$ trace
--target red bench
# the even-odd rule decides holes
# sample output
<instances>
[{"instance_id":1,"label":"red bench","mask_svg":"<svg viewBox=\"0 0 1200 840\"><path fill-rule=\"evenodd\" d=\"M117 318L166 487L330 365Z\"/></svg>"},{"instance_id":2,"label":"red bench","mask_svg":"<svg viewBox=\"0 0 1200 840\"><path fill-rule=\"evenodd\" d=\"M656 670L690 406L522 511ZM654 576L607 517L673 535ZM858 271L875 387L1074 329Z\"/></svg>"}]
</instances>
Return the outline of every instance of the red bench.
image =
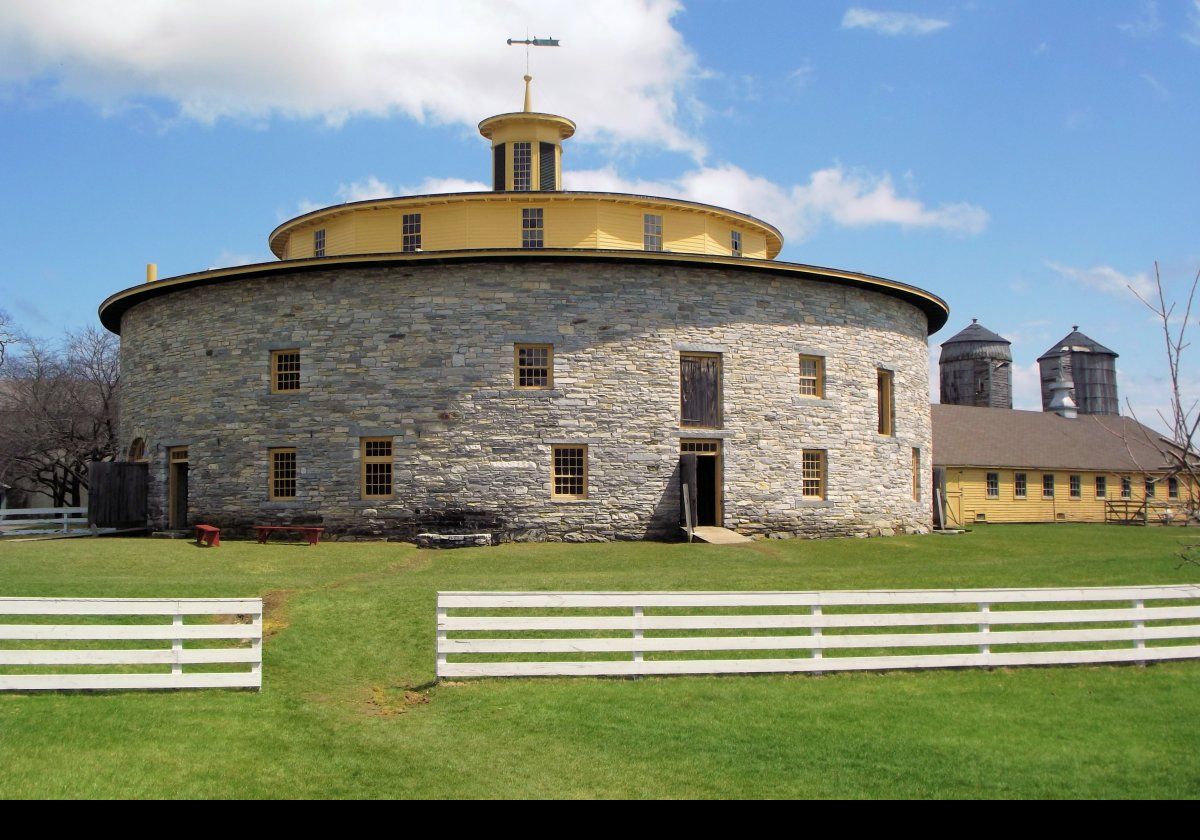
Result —
<instances>
[{"instance_id":1,"label":"red bench","mask_svg":"<svg viewBox=\"0 0 1200 840\"><path fill-rule=\"evenodd\" d=\"M301 533L307 540L310 545L318 545L320 536L324 532L324 527L308 526L287 526L265 525L256 525L257 541L261 544L265 544L272 533L281 531Z\"/></svg>"},{"instance_id":2,"label":"red bench","mask_svg":"<svg viewBox=\"0 0 1200 840\"><path fill-rule=\"evenodd\" d=\"M205 524L199 524L195 526L197 545L206 545L216 547L220 547L220 529L214 526Z\"/></svg>"}]
</instances>

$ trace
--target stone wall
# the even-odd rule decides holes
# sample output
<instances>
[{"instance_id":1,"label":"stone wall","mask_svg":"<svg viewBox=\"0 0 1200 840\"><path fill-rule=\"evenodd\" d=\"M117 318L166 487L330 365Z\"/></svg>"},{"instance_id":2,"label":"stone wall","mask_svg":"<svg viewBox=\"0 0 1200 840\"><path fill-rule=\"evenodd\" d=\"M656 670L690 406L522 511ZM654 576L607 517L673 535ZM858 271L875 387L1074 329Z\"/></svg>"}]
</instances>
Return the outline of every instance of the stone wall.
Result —
<instances>
[{"instance_id":1,"label":"stone wall","mask_svg":"<svg viewBox=\"0 0 1200 840\"><path fill-rule=\"evenodd\" d=\"M500 263L351 268L239 281L179 291L136 304L122 318L122 445L141 436L151 463L151 510L160 528L166 521L166 447L187 444L190 457L190 518L237 531L254 522L318 522L344 536L410 536L420 530L490 531L512 538L584 540L678 536L680 438L719 437L724 445L724 524L745 533L773 536L827 536L929 528L929 481L922 475L920 500L912 499L911 447L918 447L927 473L931 441L925 317L915 306L878 292L729 268L518 260ZM690 349L723 353L723 430L681 430L679 423L679 353ZM394 435L394 501L360 500L359 437ZM589 446L589 498L557 503L550 498L551 445L578 442ZM518 390L513 387L513 342L554 343L554 390ZM268 500L268 447L297 448L300 493L294 501ZM268 362L271 349L301 348L303 389L298 393L271 394ZM801 450L828 450L828 494L824 502L801 499ZM895 370L896 436L876 434L876 367ZM798 394L799 353L826 356L826 398L818 401Z\"/></svg>"}]
</instances>

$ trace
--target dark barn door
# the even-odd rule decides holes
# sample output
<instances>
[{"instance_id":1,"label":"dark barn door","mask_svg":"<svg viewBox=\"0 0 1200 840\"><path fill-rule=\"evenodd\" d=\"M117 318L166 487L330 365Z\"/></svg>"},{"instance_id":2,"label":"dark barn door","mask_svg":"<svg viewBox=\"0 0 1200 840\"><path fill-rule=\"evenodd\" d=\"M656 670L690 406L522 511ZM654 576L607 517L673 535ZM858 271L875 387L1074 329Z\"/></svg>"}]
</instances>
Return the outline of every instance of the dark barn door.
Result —
<instances>
[{"instance_id":1,"label":"dark barn door","mask_svg":"<svg viewBox=\"0 0 1200 840\"><path fill-rule=\"evenodd\" d=\"M681 425L690 427L711 428L721 428L720 386L720 376L721 360L719 355L680 355L681 408Z\"/></svg>"},{"instance_id":2,"label":"dark barn door","mask_svg":"<svg viewBox=\"0 0 1200 840\"><path fill-rule=\"evenodd\" d=\"M88 508L89 524L95 527L141 527L147 524L147 510L148 464L143 462L92 462L89 466L89 483Z\"/></svg>"}]
</instances>

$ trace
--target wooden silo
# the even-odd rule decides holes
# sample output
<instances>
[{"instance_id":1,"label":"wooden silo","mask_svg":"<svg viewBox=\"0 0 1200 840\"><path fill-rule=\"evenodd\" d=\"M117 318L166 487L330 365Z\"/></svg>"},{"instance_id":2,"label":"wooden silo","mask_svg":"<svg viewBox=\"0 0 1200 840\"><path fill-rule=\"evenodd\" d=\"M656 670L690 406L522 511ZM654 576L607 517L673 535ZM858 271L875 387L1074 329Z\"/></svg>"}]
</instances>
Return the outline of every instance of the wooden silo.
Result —
<instances>
[{"instance_id":1,"label":"wooden silo","mask_svg":"<svg viewBox=\"0 0 1200 840\"><path fill-rule=\"evenodd\" d=\"M1012 384L1011 377L1012 359L1009 341L979 324L973 318L973 323L942 344L939 362L940 374L940 403L948 404L1012 409Z\"/></svg>"},{"instance_id":2,"label":"wooden silo","mask_svg":"<svg viewBox=\"0 0 1200 840\"><path fill-rule=\"evenodd\" d=\"M1040 371L1043 411L1048 410L1052 395L1050 387L1062 370L1065 379L1073 381L1074 387L1071 393L1080 415L1120 415L1115 362L1118 354L1080 332L1075 325L1069 334L1055 344L1038 359Z\"/></svg>"}]
</instances>

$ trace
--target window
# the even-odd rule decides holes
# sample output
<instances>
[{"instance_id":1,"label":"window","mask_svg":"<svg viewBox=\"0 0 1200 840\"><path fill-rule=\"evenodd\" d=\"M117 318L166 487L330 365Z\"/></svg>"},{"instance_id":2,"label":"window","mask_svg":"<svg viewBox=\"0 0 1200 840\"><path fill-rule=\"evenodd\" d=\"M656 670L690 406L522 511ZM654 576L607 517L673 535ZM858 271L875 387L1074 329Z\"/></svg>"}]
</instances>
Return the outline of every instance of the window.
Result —
<instances>
[{"instance_id":1,"label":"window","mask_svg":"<svg viewBox=\"0 0 1200 840\"><path fill-rule=\"evenodd\" d=\"M403 214L402 219L402 252L409 253L420 251L422 247L421 234L421 213Z\"/></svg>"},{"instance_id":2,"label":"window","mask_svg":"<svg viewBox=\"0 0 1200 840\"><path fill-rule=\"evenodd\" d=\"M721 398L721 356L717 354L680 354L681 411L681 427L720 428L722 423Z\"/></svg>"},{"instance_id":3,"label":"window","mask_svg":"<svg viewBox=\"0 0 1200 840\"><path fill-rule=\"evenodd\" d=\"M663 218L661 215L649 214L644 214L644 249L648 251L663 251Z\"/></svg>"},{"instance_id":4,"label":"window","mask_svg":"<svg viewBox=\"0 0 1200 840\"><path fill-rule=\"evenodd\" d=\"M132 462L141 462L146 460L145 453L145 442L143 438L137 437L131 443L128 452L128 460Z\"/></svg>"},{"instance_id":5,"label":"window","mask_svg":"<svg viewBox=\"0 0 1200 840\"><path fill-rule=\"evenodd\" d=\"M557 190L556 165L556 147L553 143L541 142L539 148L539 189L545 191Z\"/></svg>"},{"instance_id":6,"label":"window","mask_svg":"<svg viewBox=\"0 0 1200 840\"><path fill-rule=\"evenodd\" d=\"M326 233L324 229L314 230L314 257L324 257L326 245Z\"/></svg>"},{"instance_id":7,"label":"window","mask_svg":"<svg viewBox=\"0 0 1200 840\"><path fill-rule=\"evenodd\" d=\"M513 144L513 191L530 191L532 187L532 167L531 142L518 142Z\"/></svg>"},{"instance_id":8,"label":"window","mask_svg":"<svg viewBox=\"0 0 1200 840\"><path fill-rule=\"evenodd\" d=\"M496 191L503 191L507 189L506 185L505 168L505 144L501 143L493 147L493 189Z\"/></svg>"},{"instance_id":9,"label":"window","mask_svg":"<svg viewBox=\"0 0 1200 840\"><path fill-rule=\"evenodd\" d=\"M731 255L735 257L742 257L742 235L740 231L731 231L730 239L731 241Z\"/></svg>"},{"instance_id":10,"label":"window","mask_svg":"<svg viewBox=\"0 0 1200 840\"><path fill-rule=\"evenodd\" d=\"M522 248L544 248L543 208L522 208Z\"/></svg>"},{"instance_id":11,"label":"window","mask_svg":"<svg viewBox=\"0 0 1200 840\"><path fill-rule=\"evenodd\" d=\"M547 389L553 387L553 344L515 344L514 349L514 380L517 388L530 389Z\"/></svg>"},{"instance_id":12,"label":"window","mask_svg":"<svg viewBox=\"0 0 1200 840\"><path fill-rule=\"evenodd\" d=\"M189 451L187 446L170 447L169 454L169 461L177 463L180 462L189 462Z\"/></svg>"},{"instance_id":13,"label":"window","mask_svg":"<svg viewBox=\"0 0 1200 840\"><path fill-rule=\"evenodd\" d=\"M913 448L911 453L912 457L912 497L914 501L919 501L921 494L921 461L920 450L917 448Z\"/></svg>"},{"instance_id":14,"label":"window","mask_svg":"<svg viewBox=\"0 0 1200 840\"><path fill-rule=\"evenodd\" d=\"M1128 500L1132 498L1132 484L1131 479L1127 476L1123 476L1121 479L1121 499Z\"/></svg>"},{"instance_id":15,"label":"window","mask_svg":"<svg viewBox=\"0 0 1200 840\"><path fill-rule=\"evenodd\" d=\"M799 391L802 396L807 396L824 399L824 358L820 356L799 355Z\"/></svg>"},{"instance_id":16,"label":"window","mask_svg":"<svg viewBox=\"0 0 1200 840\"><path fill-rule=\"evenodd\" d=\"M583 499L587 497L587 446L562 445L555 445L552 449L552 497L563 499Z\"/></svg>"},{"instance_id":17,"label":"window","mask_svg":"<svg viewBox=\"0 0 1200 840\"><path fill-rule=\"evenodd\" d=\"M361 473L361 494L363 499L382 499L391 498L393 494L393 440L389 437L381 438L362 438L360 442L360 452L362 464Z\"/></svg>"},{"instance_id":18,"label":"window","mask_svg":"<svg viewBox=\"0 0 1200 840\"><path fill-rule=\"evenodd\" d=\"M1154 498L1156 493L1156 486L1154 481L1149 478L1144 478L1144 494L1146 498Z\"/></svg>"},{"instance_id":19,"label":"window","mask_svg":"<svg viewBox=\"0 0 1200 840\"><path fill-rule=\"evenodd\" d=\"M995 472L988 472L986 475L986 496L990 499L995 499L999 498L999 473Z\"/></svg>"},{"instance_id":20,"label":"window","mask_svg":"<svg viewBox=\"0 0 1200 840\"><path fill-rule=\"evenodd\" d=\"M826 488L826 452L822 450L802 450L802 496L806 499L825 500Z\"/></svg>"},{"instance_id":21,"label":"window","mask_svg":"<svg viewBox=\"0 0 1200 840\"><path fill-rule=\"evenodd\" d=\"M297 454L294 448L269 449L270 469L269 498L273 500L282 499L294 499L297 494Z\"/></svg>"},{"instance_id":22,"label":"window","mask_svg":"<svg viewBox=\"0 0 1200 840\"><path fill-rule=\"evenodd\" d=\"M1097 499L1105 499L1107 496L1107 481L1106 476L1095 476L1095 495Z\"/></svg>"},{"instance_id":23,"label":"window","mask_svg":"<svg viewBox=\"0 0 1200 840\"><path fill-rule=\"evenodd\" d=\"M301 386L300 379L300 351L296 349L271 351L271 391L274 393L299 391Z\"/></svg>"},{"instance_id":24,"label":"window","mask_svg":"<svg viewBox=\"0 0 1200 840\"><path fill-rule=\"evenodd\" d=\"M1071 475L1069 478L1069 494L1071 499L1082 499L1082 483L1080 475Z\"/></svg>"},{"instance_id":25,"label":"window","mask_svg":"<svg viewBox=\"0 0 1200 840\"><path fill-rule=\"evenodd\" d=\"M1027 474L1022 472L1014 474L1014 498L1019 499L1023 499L1027 498Z\"/></svg>"},{"instance_id":26,"label":"window","mask_svg":"<svg viewBox=\"0 0 1200 840\"><path fill-rule=\"evenodd\" d=\"M880 435L894 436L894 397L893 393L894 377L894 371L882 369L877 369L877 403L878 419L877 430Z\"/></svg>"},{"instance_id":27,"label":"window","mask_svg":"<svg viewBox=\"0 0 1200 840\"><path fill-rule=\"evenodd\" d=\"M1044 499L1053 499L1055 494L1055 476L1052 474L1044 474L1042 478L1043 489L1042 494Z\"/></svg>"},{"instance_id":28,"label":"window","mask_svg":"<svg viewBox=\"0 0 1200 840\"><path fill-rule=\"evenodd\" d=\"M1171 499L1179 499L1179 485L1177 477L1170 477L1168 480L1168 497Z\"/></svg>"}]
</instances>

